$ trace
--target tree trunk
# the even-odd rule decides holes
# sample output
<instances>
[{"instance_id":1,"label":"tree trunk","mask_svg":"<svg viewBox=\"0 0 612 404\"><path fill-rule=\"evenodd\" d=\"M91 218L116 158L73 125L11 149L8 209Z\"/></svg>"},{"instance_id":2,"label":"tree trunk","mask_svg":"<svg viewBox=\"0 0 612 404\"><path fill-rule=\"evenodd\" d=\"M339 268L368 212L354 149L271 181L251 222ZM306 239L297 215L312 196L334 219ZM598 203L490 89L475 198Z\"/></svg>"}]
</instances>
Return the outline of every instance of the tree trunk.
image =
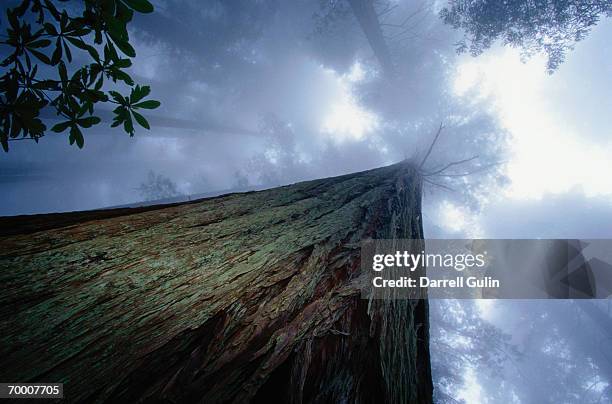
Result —
<instances>
[{"instance_id":1,"label":"tree trunk","mask_svg":"<svg viewBox=\"0 0 612 404\"><path fill-rule=\"evenodd\" d=\"M373 51L386 77L390 79L395 77L395 70L389 49L381 28L379 19L373 4L372 0L348 0L353 12Z\"/></svg>"},{"instance_id":2,"label":"tree trunk","mask_svg":"<svg viewBox=\"0 0 612 404\"><path fill-rule=\"evenodd\" d=\"M360 267L360 240L366 238L422 238L420 179L406 162L388 167L262 191L228 195L180 204L140 208L1 218L0 281L4 287L1 295L0 380L18 382L64 382L65 402L191 402L222 403L269 402L431 403L432 387L429 361L427 301L370 301L359 296L365 276Z\"/></svg>"}]
</instances>

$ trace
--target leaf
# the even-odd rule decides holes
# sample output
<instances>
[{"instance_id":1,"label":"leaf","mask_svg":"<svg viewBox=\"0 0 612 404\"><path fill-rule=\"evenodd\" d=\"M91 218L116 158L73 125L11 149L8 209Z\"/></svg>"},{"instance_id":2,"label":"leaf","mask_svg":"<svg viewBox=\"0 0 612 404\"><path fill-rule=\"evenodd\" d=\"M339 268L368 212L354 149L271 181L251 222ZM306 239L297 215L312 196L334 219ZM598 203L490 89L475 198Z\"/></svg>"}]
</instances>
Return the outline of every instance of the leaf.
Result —
<instances>
[{"instance_id":1,"label":"leaf","mask_svg":"<svg viewBox=\"0 0 612 404\"><path fill-rule=\"evenodd\" d=\"M51 129L53 132L60 133L67 129L72 123L71 121L64 121L66 122L59 123L53 126Z\"/></svg>"},{"instance_id":2,"label":"leaf","mask_svg":"<svg viewBox=\"0 0 612 404\"><path fill-rule=\"evenodd\" d=\"M115 101L116 101L123 105L127 105L128 103L126 99L120 93L111 90L109 93Z\"/></svg>"},{"instance_id":3,"label":"leaf","mask_svg":"<svg viewBox=\"0 0 612 404\"><path fill-rule=\"evenodd\" d=\"M88 45L83 41L79 39L73 37L68 36L66 39L75 46L83 50L85 50L91 55L94 60L99 61L99 55L96 49L92 46Z\"/></svg>"},{"instance_id":4,"label":"leaf","mask_svg":"<svg viewBox=\"0 0 612 404\"><path fill-rule=\"evenodd\" d=\"M14 114L12 121L12 125L10 135L11 138L16 138L21 130L22 129L22 125L20 119L15 115Z\"/></svg>"},{"instance_id":5,"label":"leaf","mask_svg":"<svg viewBox=\"0 0 612 404\"><path fill-rule=\"evenodd\" d=\"M6 10L9 21L9 22L14 31L19 31L20 27L20 25L18 17L15 12L14 12L9 9Z\"/></svg>"},{"instance_id":6,"label":"leaf","mask_svg":"<svg viewBox=\"0 0 612 404\"><path fill-rule=\"evenodd\" d=\"M29 71L30 68L31 70L31 61L30 57L28 53L25 53L26 64ZM18 66L22 69L20 69L20 73L24 76L26 75L25 71L23 70L23 66Z\"/></svg>"},{"instance_id":7,"label":"leaf","mask_svg":"<svg viewBox=\"0 0 612 404\"><path fill-rule=\"evenodd\" d=\"M96 90L100 90L103 84L104 75L100 75L100 76L95 84L94 89Z\"/></svg>"},{"instance_id":8,"label":"leaf","mask_svg":"<svg viewBox=\"0 0 612 404\"><path fill-rule=\"evenodd\" d=\"M131 9L124 3L120 1L116 1L115 17L124 23L127 24L131 21L133 17L134 11ZM127 39L127 32L126 30L126 35L125 39Z\"/></svg>"},{"instance_id":9,"label":"leaf","mask_svg":"<svg viewBox=\"0 0 612 404\"><path fill-rule=\"evenodd\" d=\"M33 84L32 87L33 89L46 90L57 91L57 86L55 81L51 80L43 80L41 81Z\"/></svg>"},{"instance_id":10,"label":"leaf","mask_svg":"<svg viewBox=\"0 0 612 404\"><path fill-rule=\"evenodd\" d=\"M45 23L44 26L45 30L49 35L56 36L58 35L58 33L54 25L50 23Z\"/></svg>"},{"instance_id":11,"label":"leaf","mask_svg":"<svg viewBox=\"0 0 612 404\"><path fill-rule=\"evenodd\" d=\"M104 48L104 56L107 61L110 60L115 61L119 60L119 57L115 48L111 41L108 41Z\"/></svg>"},{"instance_id":12,"label":"leaf","mask_svg":"<svg viewBox=\"0 0 612 404\"><path fill-rule=\"evenodd\" d=\"M153 6L149 1L145 0L123 0L129 7L141 13L150 13L154 11L154 7Z\"/></svg>"},{"instance_id":13,"label":"leaf","mask_svg":"<svg viewBox=\"0 0 612 404\"><path fill-rule=\"evenodd\" d=\"M127 39L128 34L127 32L126 23L121 21L113 16L106 16L106 21L108 29L108 33L115 42L121 41Z\"/></svg>"},{"instance_id":14,"label":"leaf","mask_svg":"<svg viewBox=\"0 0 612 404\"><path fill-rule=\"evenodd\" d=\"M60 17L60 26L62 27L66 27L68 23L69 19L68 15L66 10L63 10Z\"/></svg>"},{"instance_id":15,"label":"leaf","mask_svg":"<svg viewBox=\"0 0 612 404\"><path fill-rule=\"evenodd\" d=\"M40 119L36 118L32 120L31 121L29 125L29 130L31 134L35 139L43 136L44 132L46 129L46 125L44 125Z\"/></svg>"},{"instance_id":16,"label":"leaf","mask_svg":"<svg viewBox=\"0 0 612 404\"><path fill-rule=\"evenodd\" d=\"M64 50L69 63L73 62L72 61L72 57L71 52L68 45L65 41L62 41L64 46Z\"/></svg>"},{"instance_id":17,"label":"leaf","mask_svg":"<svg viewBox=\"0 0 612 404\"><path fill-rule=\"evenodd\" d=\"M67 98L67 103L70 109L70 113L69 115L73 116L73 115L78 113L80 110L80 106L79 104L74 97L70 96L68 97Z\"/></svg>"},{"instance_id":18,"label":"leaf","mask_svg":"<svg viewBox=\"0 0 612 404\"><path fill-rule=\"evenodd\" d=\"M125 129L126 133L129 133L131 137L134 136L134 130L133 123L131 118L132 117L128 115L126 119L124 121L124 131Z\"/></svg>"},{"instance_id":19,"label":"leaf","mask_svg":"<svg viewBox=\"0 0 612 404\"><path fill-rule=\"evenodd\" d=\"M51 65L52 64L51 61L48 56L41 52L33 49L29 49L29 53L30 52L40 60L44 63Z\"/></svg>"},{"instance_id":20,"label":"leaf","mask_svg":"<svg viewBox=\"0 0 612 404\"><path fill-rule=\"evenodd\" d=\"M77 107L77 117L79 118L81 117L87 112L90 100L86 99L84 100L79 97L83 102L82 105L78 106Z\"/></svg>"},{"instance_id":21,"label":"leaf","mask_svg":"<svg viewBox=\"0 0 612 404\"><path fill-rule=\"evenodd\" d=\"M90 46L88 45L86 50L87 50L92 58L97 62L101 61L100 60L100 57L96 49L92 46Z\"/></svg>"},{"instance_id":22,"label":"leaf","mask_svg":"<svg viewBox=\"0 0 612 404\"><path fill-rule=\"evenodd\" d=\"M127 68L131 66L132 64L131 60L129 59L120 59L117 61L115 61L114 66L118 68Z\"/></svg>"},{"instance_id":23,"label":"leaf","mask_svg":"<svg viewBox=\"0 0 612 404\"><path fill-rule=\"evenodd\" d=\"M148 86L144 86L140 87L138 84L132 91L130 97L130 102L133 104L138 102L147 96L150 92L150 87Z\"/></svg>"},{"instance_id":24,"label":"leaf","mask_svg":"<svg viewBox=\"0 0 612 404\"><path fill-rule=\"evenodd\" d=\"M81 131L76 125L72 125L71 128L70 135L71 143L72 145L73 140L76 141L77 147L82 148L84 144L84 139Z\"/></svg>"},{"instance_id":25,"label":"leaf","mask_svg":"<svg viewBox=\"0 0 612 404\"><path fill-rule=\"evenodd\" d=\"M58 69L61 81L63 82L67 82L68 81L67 70L65 65L63 61L60 61L58 67Z\"/></svg>"},{"instance_id":26,"label":"leaf","mask_svg":"<svg viewBox=\"0 0 612 404\"><path fill-rule=\"evenodd\" d=\"M134 105L132 106L136 108L153 109L158 108L161 104L159 101L153 100L148 100Z\"/></svg>"},{"instance_id":27,"label":"leaf","mask_svg":"<svg viewBox=\"0 0 612 404\"><path fill-rule=\"evenodd\" d=\"M116 127L123 123L127 117L128 116L128 112L126 108L121 106L116 108L112 111L117 115L115 115L113 125L112 123L111 127Z\"/></svg>"},{"instance_id":28,"label":"leaf","mask_svg":"<svg viewBox=\"0 0 612 404\"><path fill-rule=\"evenodd\" d=\"M32 48L43 48L49 46L51 43L51 41L47 39L42 39L40 40L34 41L27 44L27 47L31 49Z\"/></svg>"},{"instance_id":29,"label":"leaf","mask_svg":"<svg viewBox=\"0 0 612 404\"><path fill-rule=\"evenodd\" d=\"M99 90L94 90L88 90L95 96L93 97L97 100L94 102L100 102L98 101L107 102L108 100L108 98L105 93Z\"/></svg>"},{"instance_id":30,"label":"leaf","mask_svg":"<svg viewBox=\"0 0 612 404\"><path fill-rule=\"evenodd\" d=\"M89 117L77 120L77 122L80 126L85 128L89 128L94 125L99 124L101 120L100 118L95 116L90 116L92 117Z\"/></svg>"},{"instance_id":31,"label":"leaf","mask_svg":"<svg viewBox=\"0 0 612 404\"><path fill-rule=\"evenodd\" d=\"M60 15L57 9L54 5L50 0L44 0L45 4L47 8L53 16L57 22L58 21L60 20Z\"/></svg>"},{"instance_id":32,"label":"leaf","mask_svg":"<svg viewBox=\"0 0 612 404\"><path fill-rule=\"evenodd\" d=\"M150 130L150 126L149 126L148 122L142 115L135 111L131 111L135 119L139 125L149 130Z\"/></svg>"},{"instance_id":33,"label":"leaf","mask_svg":"<svg viewBox=\"0 0 612 404\"><path fill-rule=\"evenodd\" d=\"M62 54L61 38L58 37L56 43L56 47L52 55L51 60L51 64L56 65L61 60Z\"/></svg>"},{"instance_id":34,"label":"leaf","mask_svg":"<svg viewBox=\"0 0 612 404\"><path fill-rule=\"evenodd\" d=\"M119 40L121 41L115 41L115 43L120 50L126 55L130 57L135 57L136 53L134 49L129 43L130 42Z\"/></svg>"},{"instance_id":35,"label":"leaf","mask_svg":"<svg viewBox=\"0 0 612 404\"><path fill-rule=\"evenodd\" d=\"M30 2L30 0L24 0L19 6L14 9L14 12L18 15L16 16L22 17L29 6Z\"/></svg>"},{"instance_id":36,"label":"leaf","mask_svg":"<svg viewBox=\"0 0 612 404\"><path fill-rule=\"evenodd\" d=\"M12 53L14 54L10 55L0 63L0 66L5 67L11 64L16 58L16 53Z\"/></svg>"},{"instance_id":37,"label":"leaf","mask_svg":"<svg viewBox=\"0 0 612 404\"><path fill-rule=\"evenodd\" d=\"M112 73L116 79L124 81L128 85L132 86L134 83L133 79L126 73L118 69L114 69Z\"/></svg>"},{"instance_id":38,"label":"leaf","mask_svg":"<svg viewBox=\"0 0 612 404\"><path fill-rule=\"evenodd\" d=\"M0 134L0 142L4 151L7 152L9 151L8 141L8 137L4 134Z\"/></svg>"}]
</instances>

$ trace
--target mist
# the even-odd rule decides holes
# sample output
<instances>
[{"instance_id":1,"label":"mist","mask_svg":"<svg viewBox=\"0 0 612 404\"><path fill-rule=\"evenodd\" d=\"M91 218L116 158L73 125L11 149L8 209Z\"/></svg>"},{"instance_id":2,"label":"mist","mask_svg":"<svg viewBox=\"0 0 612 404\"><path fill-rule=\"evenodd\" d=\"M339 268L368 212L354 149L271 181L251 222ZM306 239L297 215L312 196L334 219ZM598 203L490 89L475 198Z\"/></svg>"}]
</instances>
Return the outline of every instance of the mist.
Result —
<instances>
[{"instance_id":1,"label":"mist","mask_svg":"<svg viewBox=\"0 0 612 404\"><path fill-rule=\"evenodd\" d=\"M392 80L370 45L348 5L324 1L238 1L234 2L159 0L152 15L136 15L129 32L138 53L130 72L137 81L149 84L161 107L148 115L152 130L139 130L133 138L104 124L87 132L83 150L70 145L65 135L53 133L35 142L12 142L10 152L0 156L0 216L96 209L155 201L181 200L245 190L262 189L375 168L410 159L433 175L425 183L423 202L426 238L612 238L612 178L607 173L612 165L612 96L612 19L604 18L579 42L553 74L547 74L546 58L538 53L523 61L519 50L497 43L477 57L455 52L462 33L441 21L439 13L445 2L384 1L378 5L383 26L394 68ZM441 403L557 403L566 402L603 403L612 401L612 321L609 303L601 301L431 301L433 371L436 399ZM393 27L409 16L408 30Z\"/></svg>"}]
</instances>

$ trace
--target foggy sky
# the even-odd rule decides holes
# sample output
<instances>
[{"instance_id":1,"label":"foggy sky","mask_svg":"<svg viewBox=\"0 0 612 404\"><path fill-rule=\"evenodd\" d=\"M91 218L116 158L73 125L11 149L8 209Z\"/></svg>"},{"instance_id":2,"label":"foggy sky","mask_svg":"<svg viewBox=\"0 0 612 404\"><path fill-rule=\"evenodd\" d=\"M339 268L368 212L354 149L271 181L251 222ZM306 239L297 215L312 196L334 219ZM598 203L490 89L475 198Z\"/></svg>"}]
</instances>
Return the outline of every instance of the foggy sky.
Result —
<instances>
[{"instance_id":1,"label":"foggy sky","mask_svg":"<svg viewBox=\"0 0 612 404\"><path fill-rule=\"evenodd\" d=\"M386 80L352 15L321 28L319 1L265 1L209 2L157 1L154 15L137 15L129 31L138 54L131 72L138 83L152 85L152 97L163 102L160 108L147 114L152 130L137 129L134 139L104 123L86 133L84 150L68 145L67 134L47 134L38 145L29 141L12 142L10 153L0 155L0 216L89 209L140 202L143 198L137 188L151 170L173 180L182 194L217 192L246 185L268 187L363 170L422 156L441 121L446 126L427 166L431 171L449 162L479 156L478 160L456 172L494 164L495 169L440 184L451 186L453 192L430 184L423 195L426 237L557 238L612 238L612 121L612 22L605 18L575 49L554 75L546 75L544 59L536 57L522 65L517 51L496 46L477 58L456 55L453 44L461 35L442 25L435 14L436 3L420 15L416 38L390 45L399 74L395 81ZM396 13L410 13L416 3L399 1ZM499 311L508 310L507 303L496 303ZM497 325L511 331L508 323Z\"/></svg>"}]
</instances>

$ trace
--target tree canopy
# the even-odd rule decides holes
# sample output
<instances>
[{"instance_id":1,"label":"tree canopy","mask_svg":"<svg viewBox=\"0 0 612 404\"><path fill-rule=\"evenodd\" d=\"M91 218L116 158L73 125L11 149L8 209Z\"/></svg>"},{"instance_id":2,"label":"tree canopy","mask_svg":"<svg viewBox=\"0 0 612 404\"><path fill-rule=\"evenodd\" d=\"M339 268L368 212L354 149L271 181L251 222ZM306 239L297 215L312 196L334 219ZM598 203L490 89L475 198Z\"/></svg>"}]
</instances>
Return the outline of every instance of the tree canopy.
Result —
<instances>
[{"instance_id":1,"label":"tree canopy","mask_svg":"<svg viewBox=\"0 0 612 404\"><path fill-rule=\"evenodd\" d=\"M491 0L450 0L447 6L439 13L445 23L464 31L464 37L456 44L459 53L468 51L475 56L479 55L499 39L505 45L509 45L520 49L525 59L536 53L544 53L547 57L547 69L549 73L554 72L564 60L566 53L574 48L575 43L585 38L591 29L599 20L602 15L612 16L612 3L608 0L507 0L503 1Z\"/></svg>"},{"instance_id":2,"label":"tree canopy","mask_svg":"<svg viewBox=\"0 0 612 404\"><path fill-rule=\"evenodd\" d=\"M130 42L127 28L135 12L152 13L153 7L148 0L85 0L80 2L41 0L23 0L19 5L6 11L8 26L0 42L3 57L0 76L0 142L4 150L8 152L10 140L32 139L36 142L45 135L47 128L40 115L44 109L51 108L62 121L52 126L51 131L59 133L69 130L69 141L80 148L84 146L83 128L89 128L102 122L99 116L94 115L96 104L102 103L114 104L112 127L121 126L131 136L135 134L134 121L149 130L149 123L137 110L157 108L160 104L157 100L144 100L150 93L150 87L137 85L126 71L131 65L136 53ZM124 96L116 90L126 91Z\"/></svg>"}]
</instances>

